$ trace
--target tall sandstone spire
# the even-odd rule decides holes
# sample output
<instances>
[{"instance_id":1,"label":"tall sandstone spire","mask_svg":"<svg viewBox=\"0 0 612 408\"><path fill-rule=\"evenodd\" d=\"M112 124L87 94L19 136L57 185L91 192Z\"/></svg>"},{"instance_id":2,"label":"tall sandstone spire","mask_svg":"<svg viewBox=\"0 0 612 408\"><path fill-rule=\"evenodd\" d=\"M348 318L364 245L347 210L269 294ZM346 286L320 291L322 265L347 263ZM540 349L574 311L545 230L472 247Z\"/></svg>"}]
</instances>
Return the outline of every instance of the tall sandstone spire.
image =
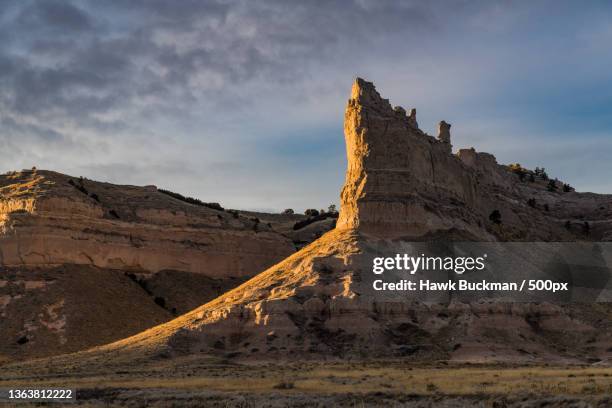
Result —
<instances>
[{"instance_id":1,"label":"tall sandstone spire","mask_svg":"<svg viewBox=\"0 0 612 408\"><path fill-rule=\"evenodd\" d=\"M364 233L389 238L405 238L416 239L440 232L455 232L465 238L488 235L479 228L472 210L475 205L477 184L474 176L459 159L450 152L450 135L439 140L420 131L416 124L415 112L408 116L402 107L392 108L388 100L381 97L372 83L357 77L353 85L350 98L346 107L344 129L348 161L345 184L341 194L341 209L337 228L355 228ZM453 205L453 217L447 215L447 207Z\"/></svg>"}]
</instances>

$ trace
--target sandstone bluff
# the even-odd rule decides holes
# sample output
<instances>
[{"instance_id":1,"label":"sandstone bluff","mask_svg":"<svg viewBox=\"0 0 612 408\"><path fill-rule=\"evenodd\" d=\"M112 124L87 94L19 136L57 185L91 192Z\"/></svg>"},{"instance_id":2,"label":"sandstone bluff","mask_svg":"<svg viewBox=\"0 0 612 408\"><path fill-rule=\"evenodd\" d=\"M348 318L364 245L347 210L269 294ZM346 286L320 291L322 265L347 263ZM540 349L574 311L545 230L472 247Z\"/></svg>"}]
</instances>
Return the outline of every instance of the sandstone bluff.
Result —
<instances>
[{"instance_id":1,"label":"sandstone bluff","mask_svg":"<svg viewBox=\"0 0 612 408\"><path fill-rule=\"evenodd\" d=\"M79 350L123 338L182 314L221 294L295 252L295 246L311 242L317 234L332 227L326 220L295 231L292 227L303 215L246 214L225 210L218 205L186 200L152 186L142 187L103 183L53 172L34 169L8 173L0 177L0 360L57 354Z\"/></svg>"},{"instance_id":2,"label":"sandstone bluff","mask_svg":"<svg viewBox=\"0 0 612 408\"><path fill-rule=\"evenodd\" d=\"M172 357L187 354L215 354L230 357L273 359L286 357L323 358L346 356L374 358L393 356L421 360L543 362L610 362L612 337L609 305L506 304L491 302L425 304L405 296L379 300L371 294L371 257L406 252L421 244L424 249L438 240L517 241L545 241L610 240L611 234L612 196L556 190L541 172L497 164L494 156L469 149L452 154L450 125L441 121L437 139L418 129L415 109L409 113L380 97L373 84L358 78L353 85L345 115L345 134L348 164L345 184L341 194L341 212L336 228L311 244L233 290L172 321L116 343L64 358L82 362L95 360ZM537 247L524 256L538 257Z\"/></svg>"}]
</instances>

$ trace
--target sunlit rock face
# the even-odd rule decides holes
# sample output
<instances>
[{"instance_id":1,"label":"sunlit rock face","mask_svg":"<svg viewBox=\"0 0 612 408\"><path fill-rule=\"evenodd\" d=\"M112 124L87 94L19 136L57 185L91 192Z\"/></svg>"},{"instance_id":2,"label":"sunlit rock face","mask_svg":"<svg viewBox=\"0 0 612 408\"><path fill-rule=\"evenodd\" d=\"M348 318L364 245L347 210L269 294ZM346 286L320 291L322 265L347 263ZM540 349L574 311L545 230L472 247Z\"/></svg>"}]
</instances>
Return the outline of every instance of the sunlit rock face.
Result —
<instances>
[{"instance_id":1,"label":"sunlit rock face","mask_svg":"<svg viewBox=\"0 0 612 408\"><path fill-rule=\"evenodd\" d=\"M154 187L120 186L75 178L48 171L26 171L0 176L0 217L2 221L0 239L0 264L6 266L53 266L65 264L87 265L145 273L172 270L203 274L210 277L219 278L248 276L255 269L262 270L295 251L290 240L272 230L265 224L221 210L186 203L161 193Z\"/></svg>"},{"instance_id":2,"label":"sunlit rock face","mask_svg":"<svg viewBox=\"0 0 612 408\"><path fill-rule=\"evenodd\" d=\"M205 353L266 359L327 358L346 356L357 358L394 357L432 361L443 359L482 362L498 361L585 362L587 357L606 359L612 333L606 323L610 305L575 307L547 304L482 302L468 303L447 298L433 302L405 292L382 295L373 290L372 258L404 253L429 253L448 240L487 241L510 240L601 240L610 229L611 196L548 191L545 179L525 180L509 167L498 165L493 155L465 148L454 155L451 150L450 125L443 121L438 139L417 129L416 112L392 107L369 82L357 78L352 88L345 116L345 136L348 162L340 216L335 229L233 290L172 321L132 337L89 352L95 358L148 355L153 358ZM588 235L578 225L583 220L574 216L583 212L593 225ZM537 245L530 256L538 259ZM492 218L494 209L500 214Z\"/></svg>"},{"instance_id":3,"label":"sunlit rock face","mask_svg":"<svg viewBox=\"0 0 612 408\"><path fill-rule=\"evenodd\" d=\"M426 134L417 127L415 110L409 114L401 107L392 108L388 100L381 97L372 83L358 78L353 85L346 109L344 127L348 162L344 187L341 194L341 209L337 228L355 228L364 233L379 237L420 240L442 235L447 239L490 241L495 240L566 240L581 239L596 240L609 239L612 228L612 198L608 195L570 192L561 194L562 182L558 181L558 191L548 191L548 180L526 174L521 178L507 166L497 164L494 156L471 149L460 149L456 155L452 153L450 125L444 121L439 122L437 138ZM495 209L501 213L501 223L491 223L489 216ZM589 235L581 234L580 224L589 220L590 226ZM568 219L574 227L567 228Z\"/></svg>"},{"instance_id":4,"label":"sunlit rock face","mask_svg":"<svg viewBox=\"0 0 612 408\"><path fill-rule=\"evenodd\" d=\"M119 339L169 320L212 299L295 252L292 241L255 217L247 217L215 207L191 204L162 193L154 186L140 187L102 183L42 170L29 170L0 175L0 334L0 360L36 357L80 350Z\"/></svg>"},{"instance_id":5,"label":"sunlit rock face","mask_svg":"<svg viewBox=\"0 0 612 408\"><path fill-rule=\"evenodd\" d=\"M345 183L341 196L341 212L337 228L356 228L365 233L389 237L417 238L437 231L454 230L486 238L490 237L483 228L478 226L477 219L468 209L474 207L477 194L475 178L456 157L449 154L450 134L439 140L425 134L415 126L415 120L406 114L404 109L393 109L388 100L381 98L372 83L357 79L354 83L346 110L344 128L348 163ZM444 207L452 208L453 214L445 214ZM462 207L453 204L461 203Z\"/></svg>"}]
</instances>

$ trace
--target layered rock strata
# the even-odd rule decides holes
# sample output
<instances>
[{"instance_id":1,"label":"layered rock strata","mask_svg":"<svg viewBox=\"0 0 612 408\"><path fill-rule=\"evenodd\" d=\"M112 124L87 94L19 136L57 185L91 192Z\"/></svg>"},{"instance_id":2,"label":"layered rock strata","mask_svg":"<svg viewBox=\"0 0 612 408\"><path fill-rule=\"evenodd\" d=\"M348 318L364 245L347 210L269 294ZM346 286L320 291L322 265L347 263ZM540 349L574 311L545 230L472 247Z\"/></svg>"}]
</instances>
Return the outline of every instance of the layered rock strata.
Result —
<instances>
[{"instance_id":1,"label":"layered rock strata","mask_svg":"<svg viewBox=\"0 0 612 408\"><path fill-rule=\"evenodd\" d=\"M139 272L157 272L163 270L173 270L204 274L209 277L220 278L251 276L254 270L262 270L295 251L291 242L264 224L222 210L187 203L162 193L155 187L120 186L75 178L48 171L25 171L0 176L0 265L11 267L18 266L54 266L66 264L86 265Z\"/></svg>"},{"instance_id":2,"label":"layered rock strata","mask_svg":"<svg viewBox=\"0 0 612 408\"><path fill-rule=\"evenodd\" d=\"M255 217L245 217L236 212L225 211L219 206L181 200L160 191L155 187L121 186L72 177L49 171L31 170L0 175L0 317L0 359L26 358L79 350L119 339L168 320L216 297L296 251L292 241Z\"/></svg>"},{"instance_id":3,"label":"layered rock strata","mask_svg":"<svg viewBox=\"0 0 612 408\"><path fill-rule=\"evenodd\" d=\"M456 240L490 241L509 240L599 240L609 237L612 197L572 192L548 191L546 179L526 180L510 167L498 165L493 156L470 149L451 154L450 126L443 122L437 139L417 129L416 117L382 99L372 84L358 78L354 83L344 119L348 166L337 227L290 257L216 299L172 321L132 337L79 355L79 359L103 359L111 355L165 357L202 353L251 358L327 358L346 356L358 358L387 358L392 356L430 361L437 360L582 363L611 361L612 327L609 320L612 310L609 304L573 305L518 303L500 303L490 300L467 303L454 300L425 303L405 292L382 297L372 292L372 261L374 257L433 250L436 244ZM525 255L537 260L539 247L533 245ZM574 227L587 221L593 226L589 232Z\"/></svg>"},{"instance_id":4,"label":"layered rock strata","mask_svg":"<svg viewBox=\"0 0 612 408\"><path fill-rule=\"evenodd\" d=\"M478 241L536 241L609 240L612 236L612 196L588 193L562 192L562 182L556 181L557 191L549 191L549 181L541 176L511 171L510 167L497 164L495 156L470 149L461 149L454 155L451 150L450 124L440 121L438 138L427 135L417 127L416 122L399 107L393 108L388 100L382 98L371 83L358 78L353 86L346 110L344 126L348 164L345 183L341 196L341 212L337 227L352 229L374 236L412 240L426 240L439 235L447 239ZM500 223L491 223L490 216L496 210L500 215ZM589 224L588 235L583 229L585 221Z\"/></svg>"}]
</instances>

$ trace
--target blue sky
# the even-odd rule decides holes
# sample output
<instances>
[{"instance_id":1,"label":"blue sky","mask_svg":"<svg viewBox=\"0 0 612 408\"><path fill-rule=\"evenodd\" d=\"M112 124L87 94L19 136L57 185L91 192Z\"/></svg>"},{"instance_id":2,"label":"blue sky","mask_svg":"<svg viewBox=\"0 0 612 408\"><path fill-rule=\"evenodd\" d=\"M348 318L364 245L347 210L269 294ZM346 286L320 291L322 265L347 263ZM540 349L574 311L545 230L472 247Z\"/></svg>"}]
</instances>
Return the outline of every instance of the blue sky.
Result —
<instances>
[{"instance_id":1,"label":"blue sky","mask_svg":"<svg viewBox=\"0 0 612 408\"><path fill-rule=\"evenodd\" d=\"M451 122L454 148L471 147L494 154L501 163L518 162L528 167L539 166L580 190L612 193L612 10L608 2L530 2L394 1L178 1L14 1L0 0L0 148L3 171L35 166L99 180L136 185L152 184L233 208L270 210L320 208L337 202L346 164L342 128L343 110L355 75L373 81L382 95L396 105L416 108L420 127L432 134L439 119Z\"/></svg>"}]
</instances>

